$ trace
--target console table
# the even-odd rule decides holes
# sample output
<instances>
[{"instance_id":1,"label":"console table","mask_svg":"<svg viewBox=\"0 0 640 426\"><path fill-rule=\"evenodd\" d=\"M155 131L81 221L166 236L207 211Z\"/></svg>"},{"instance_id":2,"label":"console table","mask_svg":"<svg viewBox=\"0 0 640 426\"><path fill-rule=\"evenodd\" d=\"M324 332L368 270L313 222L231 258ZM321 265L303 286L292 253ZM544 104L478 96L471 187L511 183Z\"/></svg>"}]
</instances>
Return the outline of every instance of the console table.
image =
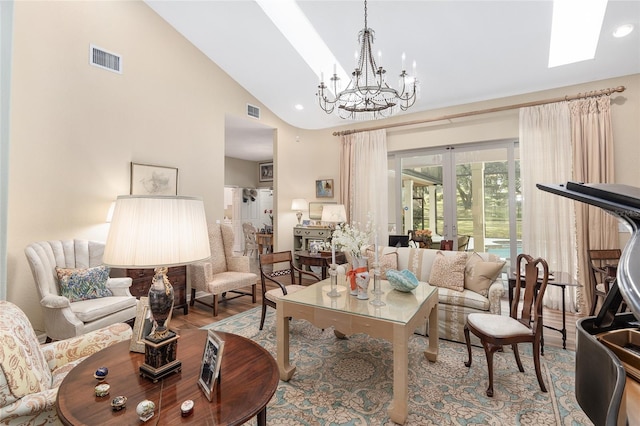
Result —
<instances>
[{"instance_id":1,"label":"console table","mask_svg":"<svg viewBox=\"0 0 640 426\"><path fill-rule=\"evenodd\" d=\"M156 412L148 424L159 425L193 424L240 425L257 416L257 425L266 425L266 407L276 390L279 382L278 368L273 356L258 344L244 337L227 333L217 332L225 343L220 373L222 379L215 385L213 400L209 402L197 384L207 335L206 329L181 329L176 358L182 361L182 372L168 376L155 383L139 376L139 368L144 362L144 354L129 351L129 341L121 342L100 351L85 360L68 373L58 389L56 407L59 418L66 425L141 425L136 412L137 404L147 398L156 404ZM93 377L95 370L102 366L109 367L109 373L105 381L111 385L109 396L96 397L93 390L97 382ZM112 411L110 403L113 398L120 395L127 397L126 408L120 411ZM194 401L193 414L181 418L180 404L189 399Z\"/></svg>"}]
</instances>

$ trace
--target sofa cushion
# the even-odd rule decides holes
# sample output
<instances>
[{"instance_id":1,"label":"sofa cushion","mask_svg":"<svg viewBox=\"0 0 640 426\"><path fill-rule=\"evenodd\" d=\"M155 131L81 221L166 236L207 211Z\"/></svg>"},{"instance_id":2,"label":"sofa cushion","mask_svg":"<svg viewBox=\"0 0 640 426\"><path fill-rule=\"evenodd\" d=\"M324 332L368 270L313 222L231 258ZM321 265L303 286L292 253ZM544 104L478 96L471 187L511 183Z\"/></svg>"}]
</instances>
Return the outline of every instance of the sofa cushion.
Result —
<instances>
[{"instance_id":1,"label":"sofa cushion","mask_svg":"<svg viewBox=\"0 0 640 426\"><path fill-rule=\"evenodd\" d=\"M479 254L475 252L468 257L465 269L465 273L464 288L471 290L487 298L489 289L491 285L501 272L505 262L503 261L494 262L490 261L485 261Z\"/></svg>"},{"instance_id":2,"label":"sofa cushion","mask_svg":"<svg viewBox=\"0 0 640 426\"><path fill-rule=\"evenodd\" d=\"M464 284L465 270L467 259L467 252L458 252L451 256L446 256L439 250L432 265L429 280L429 284L434 286L446 288L461 292L464 290Z\"/></svg>"},{"instance_id":3,"label":"sofa cushion","mask_svg":"<svg viewBox=\"0 0 640 426\"><path fill-rule=\"evenodd\" d=\"M397 251L388 251L388 250L383 253L385 247L378 247L378 259L380 266L381 275L381 279L386 280L386 272L391 269L396 270L398 269L398 256ZM374 269L373 265L375 262L375 248L367 248L366 253L368 264L368 269L370 270Z\"/></svg>"},{"instance_id":4,"label":"sofa cushion","mask_svg":"<svg viewBox=\"0 0 640 426\"><path fill-rule=\"evenodd\" d=\"M466 289L462 291L454 290L442 287L438 288L439 303L442 305L448 305L471 308L471 309L483 311L489 311L490 307L490 303L489 299L473 291Z\"/></svg>"},{"instance_id":5,"label":"sofa cushion","mask_svg":"<svg viewBox=\"0 0 640 426\"><path fill-rule=\"evenodd\" d=\"M110 268L106 266L103 265L91 268L79 268L81 269L55 267L59 282L61 295L67 298L72 302L98 298L112 296L112 292L107 288L106 284L109 277Z\"/></svg>"}]
</instances>

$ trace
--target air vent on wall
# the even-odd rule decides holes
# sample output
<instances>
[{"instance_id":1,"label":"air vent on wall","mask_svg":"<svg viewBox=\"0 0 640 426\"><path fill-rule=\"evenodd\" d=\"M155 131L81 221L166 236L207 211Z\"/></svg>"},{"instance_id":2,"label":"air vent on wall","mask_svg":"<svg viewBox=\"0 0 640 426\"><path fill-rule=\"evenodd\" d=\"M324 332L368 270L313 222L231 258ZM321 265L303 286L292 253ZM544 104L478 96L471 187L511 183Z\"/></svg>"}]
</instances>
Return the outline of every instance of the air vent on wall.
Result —
<instances>
[{"instance_id":1,"label":"air vent on wall","mask_svg":"<svg viewBox=\"0 0 640 426\"><path fill-rule=\"evenodd\" d=\"M260 117L260 108L249 104L247 104L247 115L251 117L259 119Z\"/></svg>"},{"instance_id":2,"label":"air vent on wall","mask_svg":"<svg viewBox=\"0 0 640 426\"><path fill-rule=\"evenodd\" d=\"M94 45L90 45L90 64L100 68L122 74L122 59L120 55L109 52L105 50Z\"/></svg>"}]
</instances>

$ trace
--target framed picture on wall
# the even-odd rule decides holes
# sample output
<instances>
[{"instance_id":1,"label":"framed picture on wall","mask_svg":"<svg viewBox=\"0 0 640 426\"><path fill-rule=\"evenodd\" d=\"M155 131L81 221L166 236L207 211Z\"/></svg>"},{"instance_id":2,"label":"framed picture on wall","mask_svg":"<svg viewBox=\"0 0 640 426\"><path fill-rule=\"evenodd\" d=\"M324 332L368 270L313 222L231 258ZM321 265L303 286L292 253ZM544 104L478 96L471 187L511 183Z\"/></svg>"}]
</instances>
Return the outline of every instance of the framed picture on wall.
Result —
<instances>
[{"instance_id":1,"label":"framed picture on wall","mask_svg":"<svg viewBox=\"0 0 640 426\"><path fill-rule=\"evenodd\" d=\"M259 180L260 182L264 182L273 181L273 162L268 162L266 163L259 163Z\"/></svg>"},{"instance_id":2,"label":"framed picture on wall","mask_svg":"<svg viewBox=\"0 0 640 426\"><path fill-rule=\"evenodd\" d=\"M316 198L334 198L334 183L333 179L326 179L324 180L316 180Z\"/></svg>"},{"instance_id":3,"label":"framed picture on wall","mask_svg":"<svg viewBox=\"0 0 640 426\"><path fill-rule=\"evenodd\" d=\"M142 164L131 162L131 171L130 194L133 195L177 195L178 179L178 169L170 167Z\"/></svg>"}]
</instances>

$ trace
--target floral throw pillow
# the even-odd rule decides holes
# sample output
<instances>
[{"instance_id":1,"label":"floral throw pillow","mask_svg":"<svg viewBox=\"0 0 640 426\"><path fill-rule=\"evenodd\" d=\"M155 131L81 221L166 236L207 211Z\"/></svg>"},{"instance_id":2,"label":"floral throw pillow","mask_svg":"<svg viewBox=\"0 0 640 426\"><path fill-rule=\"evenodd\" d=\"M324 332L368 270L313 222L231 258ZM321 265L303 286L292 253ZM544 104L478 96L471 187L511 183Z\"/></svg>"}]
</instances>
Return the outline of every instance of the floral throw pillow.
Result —
<instances>
[{"instance_id":1,"label":"floral throw pillow","mask_svg":"<svg viewBox=\"0 0 640 426\"><path fill-rule=\"evenodd\" d=\"M109 277L110 268L106 266L102 265L97 267L76 269L70 268L62 268L56 267L56 272L59 283L61 295L68 298L72 302L103 297L112 296L112 292L105 286Z\"/></svg>"},{"instance_id":2,"label":"floral throw pillow","mask_svg":"<svg viewBox=\"0 0 640 426\"><path fill-rule=\"evenodd\" d=\"M462 292L464 289L465 270L467 258L467 252L457 252L453 255L445 256L444 252L438 251L430 271L429 284L435 286L446 288L453 290Z\"/></svg>"},{"instance_id":3,"label":"floral throw pillow","mask_svg":"<svg viewBox=\"0 0 640 426\"><path fill-rule=\"evenodd\" d=\"M379 247L379 256L378 260L380 265L381 279L385 280L387 279L386 272L391 269L398 269L398 256L397 251L389 252L385 254L382 254L384 247ZM375 263L375 248L367 248L366 253L368 265L367 265L369 270L373 270L373 263Z\"/></svg>"}]
</instances>

